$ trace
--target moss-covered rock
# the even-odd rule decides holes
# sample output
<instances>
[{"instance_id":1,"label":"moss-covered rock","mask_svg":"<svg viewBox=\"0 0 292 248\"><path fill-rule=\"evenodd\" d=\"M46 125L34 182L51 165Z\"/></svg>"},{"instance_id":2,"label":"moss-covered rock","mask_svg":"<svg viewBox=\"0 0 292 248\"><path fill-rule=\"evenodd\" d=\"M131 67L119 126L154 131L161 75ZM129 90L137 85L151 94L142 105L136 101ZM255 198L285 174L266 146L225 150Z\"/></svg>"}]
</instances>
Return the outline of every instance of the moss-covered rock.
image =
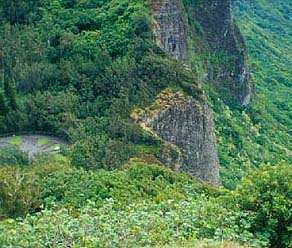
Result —
<instances>
[{"instance_id":1,"label":"moss-covered rock","mask_svg":"<svg viewBox=\"0 0 292 248\"><path fill-rule=\"evenodd\" d=\"M200 179L206 182L217 185L219 184L219 166L213 122L210 110L207 104L195 100L191 97L186 95L181 91L167 89L158 95L154 103L147 108L138 110L132 113L132 118L139 123L141 127L161 139L166 144L158 155L158 159L164 164L176 170L187 172Z\"/></svg>"}]
</instances>

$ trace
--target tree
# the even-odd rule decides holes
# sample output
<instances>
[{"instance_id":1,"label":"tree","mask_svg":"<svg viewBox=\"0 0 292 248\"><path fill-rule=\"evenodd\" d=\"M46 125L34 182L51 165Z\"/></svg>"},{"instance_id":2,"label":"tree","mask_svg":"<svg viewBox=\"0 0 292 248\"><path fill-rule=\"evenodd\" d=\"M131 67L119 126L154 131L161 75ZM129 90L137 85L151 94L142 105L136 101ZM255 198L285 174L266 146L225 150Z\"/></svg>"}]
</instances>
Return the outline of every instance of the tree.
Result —
<instances>
[{"instance_id":1,"label":"tree","mask_svg":"<svg viewBox=\"0 0 292 248\"><path fill-rule=\"evenodd\" d=\"M13 110L17 110L16 93L15 88L10 80L6 80L4 83L4 92L8 102L8 106Z\"/></svg>"},{"instance_id":2,"label":"tree","mask_svg":"<svg viewBox=\"0 0 292 248\"><path fill-rule=\"evenodd\" d=\"M0 115L5 116L8 110L6 104L4 96L2 92L0 92Z\"/></svg>"},{"instance_id":3,"label":"tree","mask_svg":"<svg viewBox=\"0 0 292 248\"><path fill-rule=\"evenodd\" d=\"M24 1L22 0L11 0L9 1L3 0L0 1L2 7L1 12L2 10L2 15L12 24L20 23L24 23L25 19L25 8Z\"/></svg>"},{"instance_id":4,"label":"tree","mask_svg":"<svg viewBox=\"0 0 292 248\"><path fill-rule=\"evenodd\" d=\"M5 19L12 24L24 24L28 22L29 22L31 12L42 2L39 0L8 0L10 1L4 0L0 0L0 16Z\"/></svg>"},{"instance_id":5,"label":"tree","mask_svg":"<svg viewBox=\"0 0 292 248\"><path fill-rule=\"evenodd\" d=\"M252 171L248 177L244 179L235 192L235 198L239 206L242 210L247 211L253 216L253 218L250 224L250 230L263 240L267 241L271 247L283 248L286 247L291 247L291 238L292 232L291 228L292 222L292 173L291 166L287 165L280 165L276 166L261 166L258 170Z\"/></svg>"},{"instance_id":6,"label":"tree","mask_svg":"<svg viewBox=\"0 0 292 248\"><path fill-rule=\"evenodd\" d=\"M139 13L140 14L136 14L133 18L132 16L131 24L134 30L134 33L138 36L143 38L147 38L151 37L152 33L151 21L147 15Z\"/></svg>"}]
</instances>

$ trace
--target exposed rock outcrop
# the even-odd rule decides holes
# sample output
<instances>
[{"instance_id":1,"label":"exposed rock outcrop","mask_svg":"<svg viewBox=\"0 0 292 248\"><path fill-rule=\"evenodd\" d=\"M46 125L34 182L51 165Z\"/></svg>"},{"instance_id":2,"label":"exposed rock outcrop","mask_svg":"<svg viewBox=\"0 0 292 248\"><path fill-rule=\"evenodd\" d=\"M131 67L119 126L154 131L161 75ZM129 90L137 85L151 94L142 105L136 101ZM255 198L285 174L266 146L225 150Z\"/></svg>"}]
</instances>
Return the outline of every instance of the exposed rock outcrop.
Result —
<instances>
[{"instance_id":1,"label":"exposed rock outcrop","mask_svg":"<svg viewBox=\"0 0 292 248\"><path fill-rule=\"evenodd\" d=\"M165 50L169 55L179 60L185 60L187 56L187 31L186 20L184 20L184 10L183 6L181 2L177 0L163 0L161 1L153 1L152 5L154 24L153 26L154 32L156 36L156 40L159 46Z\"/></svg>"},{"instance_id":2,"label":"exposed rock outcrop","mask_svg":"<svg viewBox=\"0 0 292 248\"><path fill-rule=\"evenodd\" d=\"M207 104L195 100L191 97L185 96L182 92L164 91L157 98L153 105L143 110L137 110L132 116L144 129L157 136L168 144L170 144L174 147L166 146L165 149L173 149L176 155L170 156L163 152L158 158L163 163L176 170L187 172L200 179L211 184L219 185L219 166L213 122L210 110Z\"/></svg>"},{"instance_id":3,"label":"exposed rock outcrop","mask_svg":"<svg viewBox=\"0 0 292 248\"><path fill-rule=\"evenodd\" d=\"M245 44L242 36L238 28L231 18L231 0L206 0L197 2L188 6L191 17L198 21L203 29L204 37L209 46L208 53L219 58L217 61L223 64L211 69L209 68L209 79L215 82L215 85L217 89L225 94L229 91L229 98L232 99L242 105L246 105L249 103L251 92L251 88L247 63L247 53Z\"/></svg>"},{"instance_id":4,"label":"exposed rock outcrop","mask_svg":"<svg viewBox=\"0 0 292 248\"><path fill-rule=\"evenodd\" d=\"M200 57L204 64L207 75L206 80L214 86L227 102L231 103L237 103L241 105L245 105L249 104L251 93L251 85L249 77L249 72L247 64L247 53L243 38L239 30L232 20L231 13L231 5L230 0L196 0L183 2L183 0L152 0L152 8L154 23L153 27L156 38L157 44L163 48L171 56L186 63L191 62L193 58L190 58L189 54ZM198 28L202 34L197 32Z\"/></svg>"},{"instance_id":5,"label":"exposed rock outcrop","mask_svg":"<svg viewBox=\"0 0 292 248\"><path fill-rule=\"evenodd\" d=\"M247 61L247 54L244 42L239 30L233 22L231 15L231 5L230 0L194 0L190 1L176 0L152 0L151 5L153 17L153 29L157 43L167 54L191 67L194 57L199 57L206 74L204 81L213 85L226 101L233 104L247 105L250 100L251 91ZM212 184L219 184L219 165L212 116L206 101L200 101L188 96L184 96L180 91L172 94L163 94L158 97L158 108L150 111L146 109L138 114L137 120L141 126L156 135L165 142L173 146L166 145L164 150L159 158L164 164L175 169L188 172L200 179ZM178 150L177 156L171 156L171 150Z\"/></svg>"},{"instance_id":6,"label":"exposed rock outcrop","mask_svg":"<svg viewBox=\"0 0 292 248\"><path fill-rule=\"evenodd\" d=\"M179 92L164 92L158 96L156 101L152 107L143 110L135 114L137 122L145 129L157 136L166 143L158 158L162 163L176 170L187 172L204 181L215 185L219 185L219 164L215 137L214 132L214 126L211 113L206 100L197 100L178 91ZM189 51L195 47L189 41L192 37L189 20L194 15L189 15L187 10L189 6L184 6L183 0L152 0L151 5L153 16L153 29L157 44L170 56L185 63L189 69ZM194 78L194 84L197 83Z\"/></svg>"}]
</instances>

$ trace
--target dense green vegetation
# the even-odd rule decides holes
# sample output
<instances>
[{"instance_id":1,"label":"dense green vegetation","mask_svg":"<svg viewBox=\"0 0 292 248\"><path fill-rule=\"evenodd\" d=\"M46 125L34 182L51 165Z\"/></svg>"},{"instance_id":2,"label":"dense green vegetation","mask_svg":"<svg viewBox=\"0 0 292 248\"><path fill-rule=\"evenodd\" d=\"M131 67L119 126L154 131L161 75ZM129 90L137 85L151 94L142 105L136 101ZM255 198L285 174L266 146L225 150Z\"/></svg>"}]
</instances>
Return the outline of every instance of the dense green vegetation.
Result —
<instances>
[{"instance_id":1,"label":"dense green vegetation","mask_svg":"<svg viewBox=\"0 0 292 248\"><path fill-rule=\"evenodd\" d=\"M202 93L193 82L195 77L180 64L166 57L163 53L151 40L151 26L145 1L71 1L57 0L55 1L14 1L2 5L2 16L0 64L2 75L0 85L0 106L3 110L0 115L0 132L21 131L49 131L65 137L73 143L72 154L72 164L89 169L100 168L116 168L131 157L147 155L149 150L159 152L159 142L143 131L129 119L131 111L134 107L140 107L149 102L165 87L179 87L199 99ZM24 11L21 16L14 16L20 11ZM148 149L143 148L148 145Z\"/></svg>"},{"instance_id":2,"label":"dense green vegetation","mask_svg":"<svg viewBox=\"0 0 292 248\"><path fill-rule=\"evenodd\" d=\"M58 1L45 2L33 1L16 1L1 4L2 27L1 32L1 64L0 117L0 131L4 132L25 130L50 131L70 139L74 143L71 155L73 164L87 169L100 168L117 168L131 157L151 157L160 151L160 143L129 120L129 114L133 108L142 106L150 102L157 93L166 87L181 87L189 94L199 97L201 93L193 82L193 76L180 65L164 56L162 51L153 44L151 37L149 11L144 1L104 1L97 4L92 1ZM213 90L208 88L210 102L214 109L220 158L222 183L225 187L234 188L239 180L251 169L262 163L278 163L283 160L291 164L291 111L289 99L291 92L291 59L289 55L291 40L289 25L289 15L284 11L290 8L289 3L282 1L270 3L263 1L255 3L236 1L234 5L235 14L246 38L250 53L250 62L257 93L251 105L245 109L232 109L224 104ZM267 24L261 19L273 20L278 29Z\"/></svg>"},{"instance_id":3,"label":"dense green vegetation","mask_svg":"<svg viewBox=\"0 0 292 248\"><path fill-rule=\"evenodd\" d=\"M217 189L201 183L186 175L173 172L157 165L156 155L161 151L161 141L143 130L129 119L131 111L151 103L156 95L165 88L178 88L201 101L202 93L194 79L204 72L200 61L193 61L199 69L194 74L179 63L170 59L152 41L151 23L147 1L139 0L44 0L0 0L0 133L20 131L48 131L64 137L72 143L72 147L63 155L51 157L44 155L30 162L28 156L13 146L20 142L18 137L13 138L9 147L0 150L0 247L139 247L143 246L160 247L190 247L194 244L198 247L222 247L222 240L233 241L253 247L292 247L292 187L291 183L292 145L291 64L291 2L283 0L234 1L234 14L244 34L250 53L250 64L256 93L250 106L243 108L227 106L210 86L205 86L209 101L214 111L221 167L221 180L226 189ZM137 161L145 161L149 164L129 162L130 157ZM215 58L218 64L223 64L221 58ZM39 144L45 144L47 140L40 140ZM199 240L207 240L199 244Z\"/></svg>"},{"instance_id":4,"label":"dense green vegetation","mask_svg":"<svg viewBox=\"0 0 292 248\"><path fill-rule=\"evenodd\" d=\"M20 150L15 146L8 146L0 149L0 167L4 165L13 165L24 166L29 165L29 158L28 154Z\"/></svg>"},{"instance_id":5,"label":"dense green vegetation","mask_svg":"<svg viewBox=\"0 0 292 248\"><path fill-rule=\"evenodd\" d=\"M255 247L263 247L269 243L274 247L291 247L291 233L291 210L292 205L291 194L292 190L291 185L292 176L290 168L286 166L271 167L266 165L253 173L241 183L236 191L232 192L216 189L193 180L188 176L176 173L162 167L153 165L133 164L126 165L123 169L111 171L100 170L95 172L89 172L69 166L65 158L58 157L54 160L42 162L23 168L13 166L0 168L0 190L1 202L0 215L3 220L0 224L0 247L19 245L21 247L64 247L68 246L83 247L130 247L163 245L190 240L204 239L237 241ZM4 218L22 216L23 219L13 220Z\"/></svg>"},{"instance_id":6,"label":"dense green vegetation","mask_svg":"<svg viewBox=\"0 0 292 248\"><path fill-rule=\"evenodd\" d=\"M282 161L292 165L292 136L291 129L292 125L291 106L291 100L292 90L291 86L292 78L292 63L291 48L292 44L291 27L291 2L283 0L271 1L242 1L238 0L234 2L234 15L245 38L249 52L249 62L255 89L254 90L255 94L250 105L244 109L232 109L224 104L216 93L208 88L211 103L213 107L216 126L217 136L221 166L221 176L224 186L230 188L234 188L240 178L247 175L249 171L263 163L268 164L277 164Z\"/></svg>"}]
</instances>

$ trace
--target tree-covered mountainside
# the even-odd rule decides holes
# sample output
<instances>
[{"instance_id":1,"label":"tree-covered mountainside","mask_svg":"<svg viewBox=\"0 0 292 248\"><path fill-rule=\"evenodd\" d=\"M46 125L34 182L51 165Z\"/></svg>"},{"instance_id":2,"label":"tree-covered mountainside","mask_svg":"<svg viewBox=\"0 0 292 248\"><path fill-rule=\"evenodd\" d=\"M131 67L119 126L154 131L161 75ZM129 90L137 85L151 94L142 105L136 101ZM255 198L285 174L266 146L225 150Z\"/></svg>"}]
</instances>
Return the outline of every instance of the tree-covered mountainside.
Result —
<instances>
[{"instance_id":1,"label":"tree-covered mountainside","mask_svg":"<svg viewBox=\"0 0 292 248\"><path fill-rule=\"evenodd\" d=\"M230 0L41 0L0 0L0 135L33 132L46 132L64 139L69 143L57 154L40 154L31 158L19 148L19 136L11 136L9 146L3 147L0 139L0 247L205 247L253 247L292 248L292 107L291 103L292 91L292 3L288 0L232 0L233 17L230 11ZM220 162L220 184L218 188L218 166ZM216 188L194 177L213 183ZM216 135L218 155L216 149L214 130ZM249 104L251 87L253 92Z\"/></svg>"},{"instance_id":2,"label":"tree-covered mountainside","mask_svg":"<svg viewBox=\"0 0 292 248\"><path fill-rule=\"evenodd\" d=\"M248 48L249 58L249 65L254 86L254 94L251 105L244 109L235 110L225 106L214 92L210 94L212 105L215 112L215 120L217 131L217 138L219 145L219 151L223 184L228 187L234 187L239 178L245 175L249 169L254 169L254 166L265 163L276 164L282 161L288 164L292 164L292 136L291 132L292 124L291 107L292 86L291 88L292 76L292 63L291 48L292 44L291 27L291 1L280 0L278 1L234 1L233 9L234 11L234 17L237 21L244 36Z\"/></svg>"},{"instance_id":3,"label":"tree-covered mountainside","mask_svg":"<svg viewBox=\"0 0 292 248\"><path fill-rule=\"evenodd\" d=\"M199 101L202 99L202 93L192 73L179 63L167 57L164 53L152 40L152 36L150 10L146 2L140 1L57 1L14 1L2 4L1 55L1 106L0 129L2 133L22 131L49 131L65 137L73 143L71 157L73 165L86 168L116 168L132 157L147 157L151 162L161 150L161 141L146 132L131 120L130 115L135 108L140 108L151 103L157 94L166 88L179 88Z\"/></svg>"},{"instance_id":4,"label":"tree-covered mountainside","mask_svg":"<svg viewBox=\"0 0 292 248\"><path fill-rule=\"evenodd\" d=\"M181 65L163 55L162 51L151 41L151 26L149 12L144 1L63 1L14 1L2 4L1 53L1 106L2 110L0 128L2 133L20 131L50 131L65 137L73 143L71 158L74 165L87 168L115 168L130 158L143 154L151 156L160 150L160 142L146 133L130 119L130 114L134 107L140 107L152 101L159 91L167 87L181 87L192 95L200 97L201 92L193 82L193 76Z\"/></svg>"}]
</instances>

